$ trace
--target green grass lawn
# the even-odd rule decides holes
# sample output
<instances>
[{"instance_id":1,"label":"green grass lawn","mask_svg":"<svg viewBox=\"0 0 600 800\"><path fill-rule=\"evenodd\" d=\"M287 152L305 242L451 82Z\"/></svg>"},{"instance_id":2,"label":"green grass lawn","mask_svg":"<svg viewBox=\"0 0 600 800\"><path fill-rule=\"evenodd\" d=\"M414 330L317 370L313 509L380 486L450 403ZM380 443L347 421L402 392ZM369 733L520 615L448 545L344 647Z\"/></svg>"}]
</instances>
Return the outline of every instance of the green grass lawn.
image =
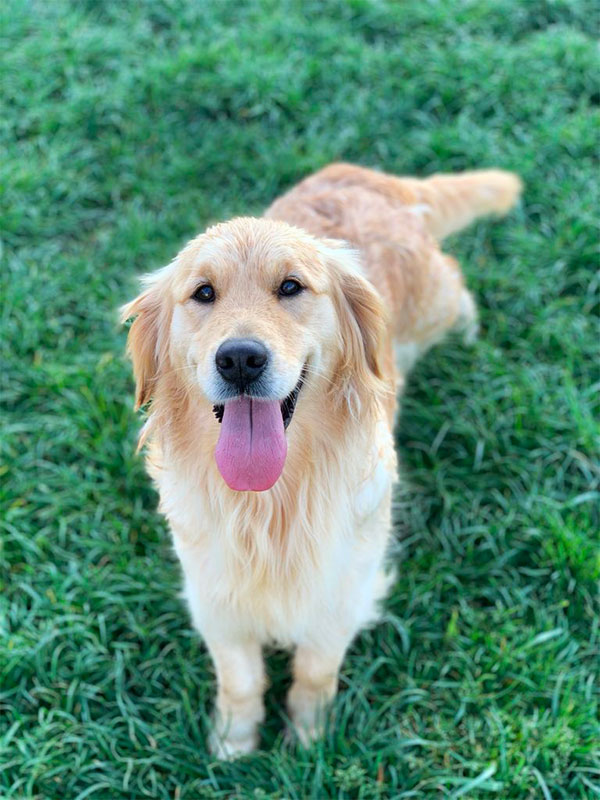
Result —
<instances>
[{"instance_id":1,"label":"green grass lawn","mask_svg":"<svg viewBox=\"0 0 600 800\"><path fill-rule=\"evenodd\" d=\"M593 0L412 0L198 1L6 0L0 12L1 92L2 372L3 404L0 567L0 798L89 798L533 798L570 800L600 796L598 745L599 581L598 353L598 111L597 6ZM451 339L428 355L412 375L397 433L404 481L396 506L399 574L380 626L358 637L345 661L333 726L311 751L297 750L283 738L288 658L270 653L268 709L261 752L233 763L217 763L205 749L214 680L209 660L179 597L180 577L154 492L134 451L139 422L132 412L133 386L115 308L135 293L137 275L162 265L210 221L258 212L291 183L336 158L418 175L496 165L519 172L527 185L522 206L501 223L483 221L445 246L460 259L481 309L482 337L472 350Z\"/></svg>"}]
</instances>

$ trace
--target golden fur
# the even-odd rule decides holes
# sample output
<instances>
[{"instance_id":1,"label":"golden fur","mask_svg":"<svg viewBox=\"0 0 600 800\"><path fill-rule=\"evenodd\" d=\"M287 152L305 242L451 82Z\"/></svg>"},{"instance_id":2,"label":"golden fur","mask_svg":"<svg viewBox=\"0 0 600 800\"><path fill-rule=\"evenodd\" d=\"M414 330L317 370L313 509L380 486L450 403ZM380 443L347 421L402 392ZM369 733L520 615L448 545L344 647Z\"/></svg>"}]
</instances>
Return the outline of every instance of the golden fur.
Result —
<instances>
[{"instance_id":1,"label":"golden fur","mask_svg":"<svg viewBox=\"0 0 600 800\"><path fill-rule=\"evenodd\" d=\"M335 694L338 670L348 645L358 630L374 618L387 585L382 566L390 531L390 494L396 471L392 430L397 388L414 359L456 326L473 336L476 326L475 306L455 261L441 252L436 240L484 213L508 211L521 191L518 179L509 173L487 171L426 179L399 178L339 163L320 170L274 202L262 219L240 218L213 227L189 243L169 266L146 278L143 293L123 309L123 319L135 318L128 335L136 382L136 407L150 403L141 439L148 444L148 468L157 485L184 575L185 591L195 626L202 633L216 666L218 688L213 748L222 757L248 751L256 746L258 725L263 717L264 675L260 645L270 641L296 648L288 709L297 732L305 743L320 734L323 707ZM246 335L268 343L273 360L273 395L283 399L295 387L304 365L308 374L287 434L288 456L281 477L268 492L235 492L226 485L214 462L219 426L213 414L215 352L221 341ZM297 298L281 301L276 289L289 275L300 279L306 288ZM203 307L191 298L199 283L214 285L218 300Z\"/></svg>"}]
</instances>

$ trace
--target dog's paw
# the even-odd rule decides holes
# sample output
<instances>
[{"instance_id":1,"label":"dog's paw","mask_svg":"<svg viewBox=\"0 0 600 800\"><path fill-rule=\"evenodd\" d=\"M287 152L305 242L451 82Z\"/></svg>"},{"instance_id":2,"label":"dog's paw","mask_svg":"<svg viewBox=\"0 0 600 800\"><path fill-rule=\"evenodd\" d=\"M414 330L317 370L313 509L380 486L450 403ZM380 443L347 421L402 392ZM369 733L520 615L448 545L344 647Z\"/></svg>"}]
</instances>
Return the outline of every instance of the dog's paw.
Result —
<instances>
[{"instance_id":1,"label":"dog's paw","mask_svg":"<svg viewBox=\"0 0 600 800\"><path fill-rule=\"evenodd\" d=\"M336 682L331 678L328 685L323 682L323 687L317 691L310 686L303 685L296 680L292 685L288 694L287 707L289 719L297 740L304 748L308 748L319 739L323 738L327 721L331 713L330 705L335 694Z\"/></svg>"},{"instance_id":2,"label":"dog's paw","mask_svg":"<svg viewBox=\"0 0 600 800\"><path fill-rule=\"evenodd\" d=\"M480 329L477 321L475 320L465 325L462 331L462 335L463 343L467 346L473 346L476 342L478 338Z\"/></svg>"},{"instance_id":3,"label":"dog's paw","mask_svg":"<svg viewBox=\"0 0 600 800\"><path fill-rule=\"evenodd\" d=\"M457 328L461 331L464 344L471 347L476 341L479 333L479 327L477 307L472 295L464 288L461 293Z\"/></svg>"},{"instance_id":4,"label":"dog's paw","mask_svg":"<svg viewBox=\"0 0 600 800\"><path fill-rule=\"evenodd\" d=\"M286 728L286 740L290 742L294 741L298 743L304 748L308 749L316 742L324 737L325 729L325 722L327 714L326 710L322 708L308 710L304 708L303 712L290 710L289 723Z\"/></svg>"},{"instance_id":5,"label":"dog's paw","mask_svg":"<svg viewBox=\"0 0 600 800\"><path fill-rule=\"evenodd\" d=\"M292 724L286 731L286 739L289 741L296 740L303 748L308 749L316 742L322 738L324 734L324 725L304 725Z\"/></svg>"},{"instance_id":6,"label":"dog's paw","mask_svg":"<svg viewBox=\"0 0 600 800\"><path fill-rule=\"evenodd\" d=\"M212 732L209 742L209 748L211 753L217 758L221 760L232 760L250 753L256 749L258 742L258 736L254 735L243 738L235 739L229 736L222 737L216 732Z\"/></svg>"}]
</instances>

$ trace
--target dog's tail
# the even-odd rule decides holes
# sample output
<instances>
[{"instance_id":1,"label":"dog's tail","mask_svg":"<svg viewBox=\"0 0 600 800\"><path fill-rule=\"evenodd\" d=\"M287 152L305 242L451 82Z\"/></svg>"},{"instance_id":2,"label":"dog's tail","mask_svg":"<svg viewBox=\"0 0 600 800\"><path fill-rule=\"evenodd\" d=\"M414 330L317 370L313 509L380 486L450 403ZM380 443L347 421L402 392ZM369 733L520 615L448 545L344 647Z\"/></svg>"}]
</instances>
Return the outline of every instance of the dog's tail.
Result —
<instances>
[{"instance_id":1,"label":"dog's tail","mask_svg":"<svg viewBox=\"0 0 600 800\"><path fill-rule=\"evenodd\" d=\"M505 215L515 204L522 190L522 182L515 173L492 169L454 174L439 174L423 180L406 178L400 179L409 183L417 198L417 209L421 213L429 230L438 240L464 228L477 218L489 214Z\"/></svg>"}]
</instances>

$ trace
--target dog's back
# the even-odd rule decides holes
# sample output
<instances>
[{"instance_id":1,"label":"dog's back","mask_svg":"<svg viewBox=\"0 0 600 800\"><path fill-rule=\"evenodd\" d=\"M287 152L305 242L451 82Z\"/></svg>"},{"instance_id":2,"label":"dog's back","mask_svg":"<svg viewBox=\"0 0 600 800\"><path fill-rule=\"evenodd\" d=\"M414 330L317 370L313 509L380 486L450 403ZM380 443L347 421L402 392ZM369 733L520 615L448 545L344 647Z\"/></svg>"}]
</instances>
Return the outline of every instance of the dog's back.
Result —
<instances>
[{"instance_id":1,"label":"dog's back","mask_svg":"<svg viewBox=\"0 0 600 800\"><path fill-rule=\"evenodd\" d=\"M468 339L473 339L477 328L475 302L466 288L457 261L441 252L438 241L486 214L505 214L515 203L521 190L521 183L517 175L499 170L485 170L452 175L436 175L423 180L407 177L398 177L348 164L332 164L307 178L274 202L265 215L302 228L317 236L345 240L360 251L365 274L383 297L389 310L400 370L405 372L418 356L438 341L453 327L461 328Z\"/></svg>"}]
</instances>

